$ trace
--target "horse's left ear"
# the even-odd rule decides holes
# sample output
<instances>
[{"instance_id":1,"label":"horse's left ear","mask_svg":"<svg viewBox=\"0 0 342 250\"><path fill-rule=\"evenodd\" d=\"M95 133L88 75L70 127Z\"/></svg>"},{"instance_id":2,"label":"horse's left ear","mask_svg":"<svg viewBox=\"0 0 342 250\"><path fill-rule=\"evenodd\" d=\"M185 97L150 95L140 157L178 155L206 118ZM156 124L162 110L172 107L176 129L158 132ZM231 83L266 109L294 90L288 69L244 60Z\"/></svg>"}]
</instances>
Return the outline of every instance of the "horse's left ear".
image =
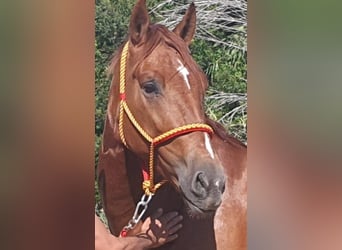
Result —
<instances>
[{"instance_id":1,"label":"horse's left ear","mask_svg":"<svg viewBox=\"0 0 342 250\"><path fill-rule=\"evenodd\" d=\"M183 39L187 44L189 46L191 42L195 33L196 25L196 9L194 3L191 3L182 20L175 28L173 31L175 33Z\"/></svg>"},{"instance_id":2,"label":"horse's left ear","mask_svg":"<svg viewBox=\"0 0 342 250\"><path fill-rule=\"evenodd\" d=\"M150 20L146 6L146 0L138 0L136 4L133 9L131 16L129 27L129 34L131 42L135 45L140 44L138 43L143 42L147 35L149 24L150 26Z\"/></svg>"}]
</instances>

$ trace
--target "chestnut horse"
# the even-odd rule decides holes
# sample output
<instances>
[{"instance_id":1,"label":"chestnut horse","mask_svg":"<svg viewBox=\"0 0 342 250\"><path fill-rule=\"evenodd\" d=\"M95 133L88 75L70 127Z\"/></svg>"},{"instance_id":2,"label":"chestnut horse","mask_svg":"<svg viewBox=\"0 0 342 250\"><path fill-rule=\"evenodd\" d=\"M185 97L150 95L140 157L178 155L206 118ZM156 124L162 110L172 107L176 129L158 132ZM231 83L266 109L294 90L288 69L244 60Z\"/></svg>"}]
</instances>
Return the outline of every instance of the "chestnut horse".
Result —
<instances>
[{"instance_id":1,"label":"chestnut horse","mask_svg":"<svg viewBox=\"0 0 342 250\"><path fill-rule=\"evenodd\" d=\"M98 180L104 209L112 233L117 235L132 217L136 205L143 194L154 195L143 218L152 214L160 206L165 212L178 210L183 216L183 227L177 240L164 245L160 249L190 250L233 249L246 249L246 146L228 135L219 124L208 119L204 114L203 99L208 84L204 74L191 57L188 48L195 32L196 18L195 8L192 3L182 20L172 32L160 25L151 24L144 0L139 0L133 9L130 23L128 40L115 55L111 68L113 76L98 167ZM151 175L144 178L141 168ZM144 192L141 185L144 181Z\"/></svg>"}]
</instances>

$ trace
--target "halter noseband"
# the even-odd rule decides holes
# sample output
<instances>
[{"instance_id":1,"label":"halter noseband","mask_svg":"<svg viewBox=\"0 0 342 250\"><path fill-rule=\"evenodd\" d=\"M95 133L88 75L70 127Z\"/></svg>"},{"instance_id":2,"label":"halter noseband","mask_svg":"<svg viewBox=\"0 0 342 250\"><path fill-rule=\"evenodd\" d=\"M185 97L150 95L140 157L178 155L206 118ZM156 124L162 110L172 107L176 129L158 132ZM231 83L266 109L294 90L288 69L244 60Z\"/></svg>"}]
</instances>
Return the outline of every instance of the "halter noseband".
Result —
<instances>
[{"instance_id":1,"label":"halter noseband","mask_svg":"<svg viewBox=\"0 0 342 250\"><path fill-rule=\"evenodd\" d=\"M208 124L197 123L184 125L170 130L156 137L152 138L139 124L130 110L127 104L126 100L125 85L126 67L128 52L128 48L129 42L127 42L124 47L122 53L120 61L120 96L119 119L119 132L120 138L123 144L127 147L127 143L124 135L123 126L123 117L124 111L131 122L141 135L150 143L149 158L149 176L145 174L144 175L143 189L146 195L150 195L155 193L155 191L166 181L159 182L158 184L154 184L154 173L153 169L154 165L154 150L156 146L178 136L197 131L206 132L212 134L213 132L212 128Z\"/></svg>"}]
</instances>

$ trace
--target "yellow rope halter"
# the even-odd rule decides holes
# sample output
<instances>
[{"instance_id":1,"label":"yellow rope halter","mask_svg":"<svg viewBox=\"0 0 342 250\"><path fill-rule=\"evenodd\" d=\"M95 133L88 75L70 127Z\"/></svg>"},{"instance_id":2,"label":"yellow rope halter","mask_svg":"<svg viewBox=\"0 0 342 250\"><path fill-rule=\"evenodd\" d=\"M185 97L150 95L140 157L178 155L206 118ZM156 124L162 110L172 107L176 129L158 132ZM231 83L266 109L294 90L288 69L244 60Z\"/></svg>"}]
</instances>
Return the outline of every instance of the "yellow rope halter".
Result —
<instances>
[{"instance_id":1,"label":"yellow rope halter","mask_svg":"<svg viewBox=\"0 0 342 250\"><path fill-rule=\"evenodd\" d=\"M127 105L125 93L126 71L126 65L127 61L129 41L124 46L121 56L120 63L120 96L119 119L119 134L122 142L127 148L127 143L124 135L123 126L123 116L125 112L131 122L141 135L150 143L149 156L149 179L143 181L143 189L146 195L154 194L155 192L165 181L162 181L154 185L154 152L155 146L170 139L183 134L195 131L200 131L204 132L213 133L212 129L209 125L205 124L198 123L190 124L178 127L170 130L154 138L151 137L140 125L137 121Z\"/></svg>"}]
</instances>

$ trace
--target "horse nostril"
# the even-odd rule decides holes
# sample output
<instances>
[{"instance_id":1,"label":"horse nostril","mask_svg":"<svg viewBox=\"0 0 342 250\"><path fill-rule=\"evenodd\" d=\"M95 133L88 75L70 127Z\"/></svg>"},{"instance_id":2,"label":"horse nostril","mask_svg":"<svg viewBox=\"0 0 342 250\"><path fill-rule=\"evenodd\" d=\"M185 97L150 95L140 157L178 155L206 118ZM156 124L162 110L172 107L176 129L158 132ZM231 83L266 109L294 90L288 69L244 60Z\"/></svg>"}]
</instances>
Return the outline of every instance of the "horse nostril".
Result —
<instances>
[{"instance_id":1,"label":"horse nostril","mask_svg":"<svg viewBox=\"0 0 342 250\"><path fill-rule=\"evenodd\" d=\"M194 176L192 184L192 191L197 197L201 197L202 198L206 196L208 187L209 187L209 183L208 179L204 173L202 172L197 172Z\"/></svg>"},{"instance_id":2,"label":"horse nostril","mask_svg":"<svg viewBox=\"0 0 342 250\"><path fill-rule=\"evenodd\" d=\"M209 184L209 182L206 176L203 172L200 172L197 176L197 180L203 188L206 188L204 189L208 188Z\"/></svg>"}]
</instances>

